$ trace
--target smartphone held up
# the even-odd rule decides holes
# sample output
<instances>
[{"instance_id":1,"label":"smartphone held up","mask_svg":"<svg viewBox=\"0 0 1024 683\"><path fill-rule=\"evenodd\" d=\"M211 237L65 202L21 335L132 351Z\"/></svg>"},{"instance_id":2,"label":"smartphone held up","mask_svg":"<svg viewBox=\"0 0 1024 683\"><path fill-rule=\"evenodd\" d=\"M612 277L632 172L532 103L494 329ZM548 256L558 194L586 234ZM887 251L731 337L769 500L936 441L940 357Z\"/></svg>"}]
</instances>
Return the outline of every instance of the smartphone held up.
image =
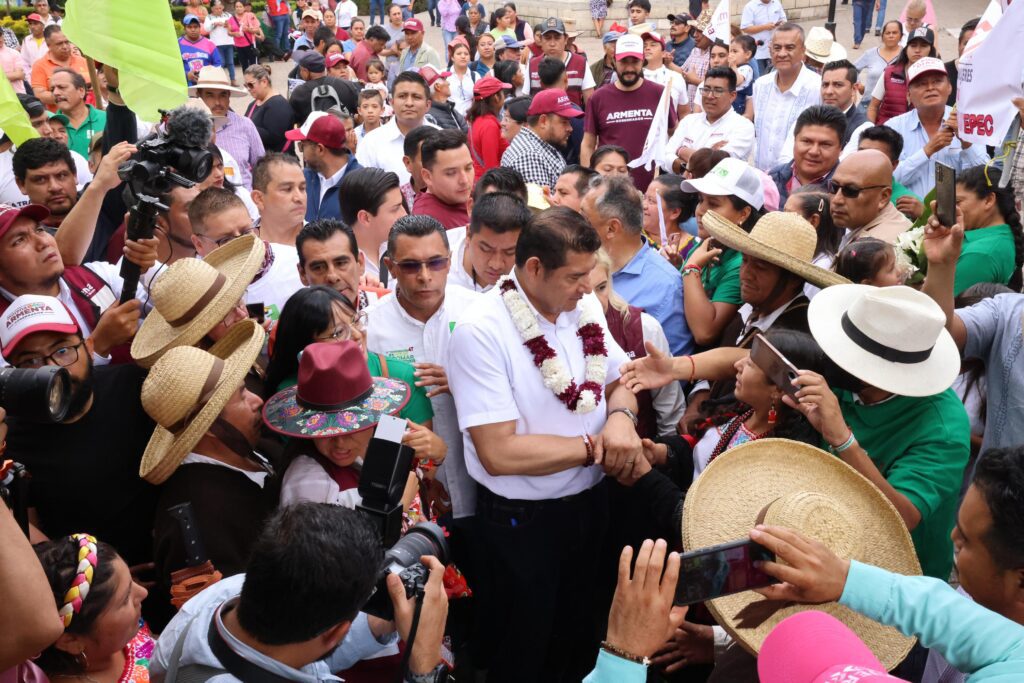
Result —
<instances>
[{"instance_id":1,"label":"smartphone held up","mask_svg":"<svg viewBox=\"0 0 1024 683\"><path fill-rule=\"evenodd\" d=\"M681 557L679 578L674 603L678 605L689 605L715 599L719 597L766 586L778 581L761 570L758 563L775 560L774 555L764 547L748 539L743 539L685 553Z\"/></svg>"}]
</instances>

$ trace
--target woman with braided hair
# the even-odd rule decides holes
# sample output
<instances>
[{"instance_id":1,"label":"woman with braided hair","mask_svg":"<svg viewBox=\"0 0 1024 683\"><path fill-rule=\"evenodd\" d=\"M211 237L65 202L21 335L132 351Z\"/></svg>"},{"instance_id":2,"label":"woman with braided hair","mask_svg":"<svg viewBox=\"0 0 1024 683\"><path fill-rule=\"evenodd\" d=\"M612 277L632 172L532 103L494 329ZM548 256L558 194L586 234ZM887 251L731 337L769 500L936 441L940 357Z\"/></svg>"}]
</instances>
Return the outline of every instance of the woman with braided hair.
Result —
<instances>
[{"instance_id":1,"label":"woman with braided hair","mask_svg":"<svg viewBox=\"0 0 1024 683\"><path fill-rule=\"evenodd\" d=\"M974 284L988 282L1008 285L1013 291L1021 291L1024 260L1024 235L1012 187L1000 188L1001 170L990 165L967 168L957 177L956 202L963 214L964 239L962 250L956 264L953 295L958 296Z\"/></svg>"},{"instance_id":2,"label":"woman with braided hair","mask_svg":"<svg viewBox=\"0 0 1024 683\"><path fill-rule=\"evenodd\" d=\"M52 681L82 681L92 683L145 683L149 682L148 663L154 644L148 628L141 620L141 605L148 591L134 581L127 565L112 547L86 534L75 534L40 544L34 548L47 576L64 628L63 634L37 658L36 663Z\"/></svg>"}]
</instances>

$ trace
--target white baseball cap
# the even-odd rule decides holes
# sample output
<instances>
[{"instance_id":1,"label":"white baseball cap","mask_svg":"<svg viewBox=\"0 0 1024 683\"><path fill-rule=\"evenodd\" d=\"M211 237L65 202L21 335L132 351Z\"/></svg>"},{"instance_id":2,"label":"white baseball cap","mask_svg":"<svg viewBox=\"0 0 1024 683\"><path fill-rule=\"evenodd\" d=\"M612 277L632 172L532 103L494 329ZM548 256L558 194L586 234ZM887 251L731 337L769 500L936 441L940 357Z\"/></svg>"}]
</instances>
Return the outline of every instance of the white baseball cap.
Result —
<instances>
[{"instance_id":1,"label":"white baseball cap","mask_svg":"<svg viewBox=\"0 0 1024 683\"><path fill-rule=\"evenodd\" d=\"M618 60L631 57L644 60L644 49L642 37L631 34L624 34L618 38L616 42L615 59Z\"/></svg>"},{"instance_id":2,"label":"white baseball cap","mask_svg":"<svg viewBox=\"0 0 1024 683\"><path fill-rule=\"evenodd\" d=\"M757 209L763 208L765 199L761 178L756 169L739 159L729 157L721 161L702 178L688 180L681 182L681 188L684 192L723 196L734 195Z\"/></svg>"},{"instance_id":3,"label":"white baseball cap","mask_svg":"<svg viewBox=\"0 0 1024 683\"><path fill-rule=\"evenodd\" d=\"M923 57L916 62L910 65L907 69L907 83L910 84L920 76L927 73L940 73L949 77L945 65L940 59L932 57Z\"/></svg>"},{"instance_id":4,"label":"white baseball cap","mask_svg":"<svg viewBox=\"0 0 1024 683\"><path fill-rule=\"evenodd\" d=\"M3 319L0 325L0 353L8 359L20 342L27 336L36 332L47 331L69 334L80 333L79 326L65 305L56 298L42 295L23 295L16 298L3 313Z\"/></svg>"}]
</instances>

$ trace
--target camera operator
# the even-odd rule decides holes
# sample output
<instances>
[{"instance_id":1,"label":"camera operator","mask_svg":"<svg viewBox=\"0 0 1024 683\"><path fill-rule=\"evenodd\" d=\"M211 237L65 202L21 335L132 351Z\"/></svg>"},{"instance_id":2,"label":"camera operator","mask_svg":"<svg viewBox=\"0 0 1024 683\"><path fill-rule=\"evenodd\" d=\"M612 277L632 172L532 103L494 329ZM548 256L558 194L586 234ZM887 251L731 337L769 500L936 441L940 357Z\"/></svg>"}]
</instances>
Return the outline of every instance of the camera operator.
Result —
<instances>
[{"instance_id":1,"label":"camera operator","mask_svg":"<svg viewBox=\"0 0 1024 683\"><path fill-rule=\"evenodd\" d=\"M145 372L133 364L94 366L89 343L68 306L51 296L26 295L16 298L4 311L0 325L0 354L15 368L62 366L71 374L70 408L61 423L36 423L10 418L6 456L25 465L32 476L29 487L30 519L49 537L59 537L87 529L110 541L130 565L151 560L153 514L158 489L137 477L139 463L154 425L141 406L140 393ZM7 247L6 239L0 241L0 253ZM46 232L37 228L38 233L52 240Z\"/></svg>"},{"instance_id":2,"label":"camera operator","mask_svg":"<svg viewBox=\"0 0 1024 683\"><path fill-rule=\"evenodd\" d=\"M45 207L31 204L18 209L0 204L0 314L16 297L27 294L57 297L71 313L88 344L88 350L97 366L111 363L110 352L132 339L143 308L138 299L118 304L123 283L117 267L104 261L65 268L53 236L40 224L50 213ZM156 239L128 241L125 247L125 257L145 272L156 262ZM124 363L128 358L126 350L116 358ZM140 297L145 293L145 285L141 281L138 290Z\"/></svg>"},{"instance_id":3,"label":"camera operator","mask_svg":"<svg viewBox=\"0 0 1024 683\"><path fill-rule=\"evenodd\" d=\"M331 505L303 503L281 509L270 519L257 540L246 573L220 581L190 600L164 630L150 661L152 680L173 683L198 670L222 682L335 680L331 673L344 670L359 660L371 656L395 641L394 631L407 640L413 618L414 601L407 598L398 575L389 575L387 585L395 610L395 622L386 622L359 612L376 583L383 553L376 531L360 513ZM434 556L421 558L430 570L415 638L410 654L408 682L445 681L440 654L448 603L442 583L444 568Z\"/></svg>"}]
</instances>

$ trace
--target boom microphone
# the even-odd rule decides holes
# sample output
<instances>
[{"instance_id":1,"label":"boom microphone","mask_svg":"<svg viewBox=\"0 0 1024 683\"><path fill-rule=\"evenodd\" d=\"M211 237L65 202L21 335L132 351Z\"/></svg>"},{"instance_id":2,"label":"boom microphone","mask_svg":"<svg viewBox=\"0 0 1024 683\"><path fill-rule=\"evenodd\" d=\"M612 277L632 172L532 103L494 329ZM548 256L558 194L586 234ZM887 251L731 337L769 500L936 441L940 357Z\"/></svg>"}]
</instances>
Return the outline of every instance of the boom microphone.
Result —
<instances>
[{"instance_id":1,"label":"boom microphone","mask_svg":"<svg viewBox=\"0 0 1024 683\"><path fill-rule=\"evenodd\" d=\"M169 112L165 126L169 140L183 147L204 148L209 144L213 133L212 121L210 116L204 112L194 107L184 105Z\"/></svg>"}]
</instances>

